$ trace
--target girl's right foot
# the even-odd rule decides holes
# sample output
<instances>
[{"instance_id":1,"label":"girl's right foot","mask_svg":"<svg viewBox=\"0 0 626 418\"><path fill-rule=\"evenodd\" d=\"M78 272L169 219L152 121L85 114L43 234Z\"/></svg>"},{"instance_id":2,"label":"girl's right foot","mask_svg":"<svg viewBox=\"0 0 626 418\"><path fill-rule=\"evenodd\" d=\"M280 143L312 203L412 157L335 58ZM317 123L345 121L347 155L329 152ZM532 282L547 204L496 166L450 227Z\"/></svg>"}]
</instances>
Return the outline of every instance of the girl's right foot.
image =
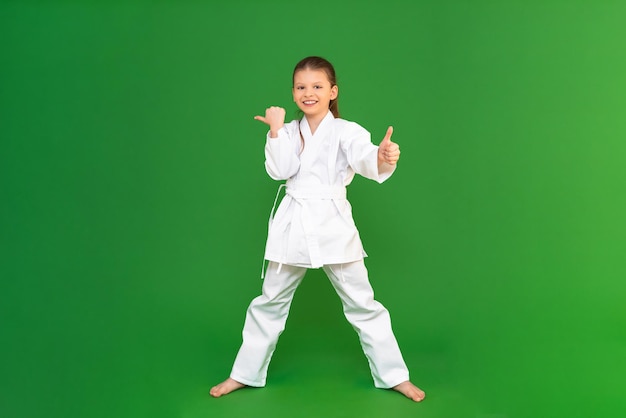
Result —
<instances>
[{"instance_id":1,"label":"girl's right foot","mask_svg":"<svg viewBox=\"0 0 626 418\"><path fill-rule=\"evenodd\" d=\"M408 398L416 402L421 402L425 397L425 393L420 389L414 385L410 381L406 381L392 388L394 390L404 395Z\"/></svg>"}]
</instances>

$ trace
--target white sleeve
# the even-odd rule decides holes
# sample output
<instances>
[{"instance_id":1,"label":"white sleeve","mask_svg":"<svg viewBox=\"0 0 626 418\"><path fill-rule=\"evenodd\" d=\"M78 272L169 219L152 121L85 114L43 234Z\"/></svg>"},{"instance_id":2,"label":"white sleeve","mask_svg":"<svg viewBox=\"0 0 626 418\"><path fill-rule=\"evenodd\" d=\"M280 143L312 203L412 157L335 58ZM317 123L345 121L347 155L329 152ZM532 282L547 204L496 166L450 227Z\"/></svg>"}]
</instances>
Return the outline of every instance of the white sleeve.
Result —
<instances>
[{"instance_id":1,"label":"white sleeve","mask_svg":"<svg viewBox=\"0 0 626 418\"><path fill-rule=\"evenodd\" d=\"M396 169L396 165L383 164L379 171L378 162L378 147L371 142L371 136L368 131L356 123L350 121L345 127L342 134L342 147L346 153L347 157L348 163L357 174L367 178L381 183L388 179Z\"/></svg>"},{"instance_id":2,"label":"white sleeve","mask_svg":"<svg viewBox=\"0 0 626 418\"><path fill-rule=\"evenodd\" d=\"M291 135L285 124L278 132L278 138L271 138L267 132L265 151L265 167L268 174L273 180L285 180L293 176L298 172L300 165L300 161L298 153L299 144L298 139Z\"/></svg>"}]
</instances>

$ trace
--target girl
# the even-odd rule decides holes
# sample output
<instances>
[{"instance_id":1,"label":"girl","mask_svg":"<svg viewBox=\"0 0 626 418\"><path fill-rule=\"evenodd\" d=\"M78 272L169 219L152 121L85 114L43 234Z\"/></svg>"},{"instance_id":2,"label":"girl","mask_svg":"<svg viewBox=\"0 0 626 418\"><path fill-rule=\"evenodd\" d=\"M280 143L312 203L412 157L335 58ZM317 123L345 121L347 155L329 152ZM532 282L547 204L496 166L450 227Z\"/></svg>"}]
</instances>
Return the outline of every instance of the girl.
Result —
<instances>
[{"instance_id":1,"label":"girl","mask_svg":"<svg viewBox=\"0 0 626 418\"><path fill-rule=\"evenodd\" d=\"M306 57L296 65L293 74L293 99L304 115L302 119L284 123L285 109L272 106L255 119L269 125L265 148L265 168L270 177L276 180L286 180L286 195L276 211L272 210L264 259L269 261L261 294L249 304L243 331L243 342L235 360L230 377L209 391L212 396L219 397L246 386L265 387L268 366L279 336L283 331L293 296L308 268L323 268L341 299L345 316L357 332L370 367L375 386L379 388L391 388L418 402L426 395L409 381L409 374L392 330L388 311L375 300L363 259L366 255L353 219L350 205L346 198L346 189L356 173L381 183L394 173L400 154L398 145L391 141L392 127L388 128L386 135L378 147L371 143L369 132L356 123L340 119L337 102L338 88L334 69L330 62L320 57Z\"/></svg>"}]
</instances>

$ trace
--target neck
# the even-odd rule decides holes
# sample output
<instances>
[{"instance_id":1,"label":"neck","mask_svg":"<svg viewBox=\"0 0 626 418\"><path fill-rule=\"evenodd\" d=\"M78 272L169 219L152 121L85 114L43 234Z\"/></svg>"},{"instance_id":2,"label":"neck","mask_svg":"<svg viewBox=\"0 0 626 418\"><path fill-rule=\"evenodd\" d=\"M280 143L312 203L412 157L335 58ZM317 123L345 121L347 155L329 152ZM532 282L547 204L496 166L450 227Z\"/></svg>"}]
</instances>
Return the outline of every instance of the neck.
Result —
<instances>
[{"instance_id":1,"label":"neck","mask_svg":"<svg viewBox=\"0 0 626 418\"><path fill-rule=\"evenodd\" d=\"M313 116L305 116L311 132L311 134L314 134L323 119L326 117L327 113L326 114Z\"/></svg>"}]
</instances>

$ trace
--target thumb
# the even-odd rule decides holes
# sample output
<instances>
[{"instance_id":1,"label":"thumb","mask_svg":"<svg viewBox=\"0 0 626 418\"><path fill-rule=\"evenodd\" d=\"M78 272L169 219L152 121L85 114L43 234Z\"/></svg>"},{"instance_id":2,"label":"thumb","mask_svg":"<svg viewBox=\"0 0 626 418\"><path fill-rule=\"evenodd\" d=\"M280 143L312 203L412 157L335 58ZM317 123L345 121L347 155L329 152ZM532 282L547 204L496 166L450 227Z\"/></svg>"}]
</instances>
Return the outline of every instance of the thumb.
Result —
<instances>
[{"instance_id":1,"label":"thumb","mask_svg":"<svg viewBox=\"0 0 626 418\"><path fill-rule=\"evenodd\" d=\"M267 124L267 122L265 118L265 117L257 115L258 116L254 116L254 119L262 122Z\"/></svg>"},{"instance_id":2,"label":"thumb","mask_svg":"<svg viewBox=\"0 0 626 418\"><path fill-rule=\"evenodd\" d=\"M381 142L381 145L387 145L391 142L391 138L393 131L393 127L391 126L389 126L386 132L385 136Z\"/></svg>"}]
</instances>

